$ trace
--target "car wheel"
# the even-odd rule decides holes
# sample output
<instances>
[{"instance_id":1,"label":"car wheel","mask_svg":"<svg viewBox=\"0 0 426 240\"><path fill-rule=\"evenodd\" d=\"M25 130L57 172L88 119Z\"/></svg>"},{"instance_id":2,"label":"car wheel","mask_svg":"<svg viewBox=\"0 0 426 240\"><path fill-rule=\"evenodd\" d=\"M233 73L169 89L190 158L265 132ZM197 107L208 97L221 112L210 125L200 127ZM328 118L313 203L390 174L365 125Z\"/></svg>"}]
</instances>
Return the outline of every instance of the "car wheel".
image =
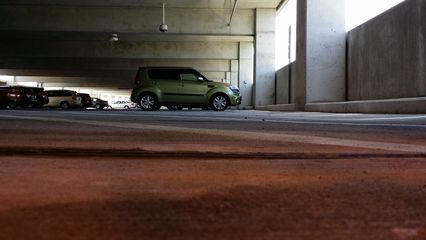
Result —
<instances>
[{"instance_id":1,"label":"car wheel","mask_svg":"<svg viewBox=\"0 0 426 240\"><path fill-rule=\"evenodd\" d=\"M139 100L140 98L139 104L142 110L147 111L153 111L158 110L161 106L158 105L158 101L156 97L152 94L148 93L144 93L140 96Z\"/></svg>"},{"instance_id":2,"label":"car wheel","mask_svg":"<svg viewBox=\"0 0 426 240\"><path fill-rule=\"evenodd\" d=\"M171 105L167 106L168 110L177 111L181 110L184 108L182 106L178 105Z\"/></svg>"},{"instance_id":3,"label":"car wheel","mask_svg":"<svg viewBox=\"0 0 426 240\"><path fill-rule=\"evenodd\" d=\"M95 109L99 110L103 108L102 107L100 104L96 104L95 107Z\"/></svg>"},{"instance_id":4,"label":"car wheel","mask_svg":"<svg viewBox=\"0 0 426 240\"><path fill-rule=\"evenodd\" d=\"M69 103L67 102L61 102L60 107L60 108L64 109L68 109L69 107Z\"/></svg>"},{"instance_id":5,"label":"car wheel","mask_svg":"<svg viewBox=\"0 0 426 240\"><path fill-rule=\"evenodd\" d=\"M217 94L212 97L211 102L210 104L212 109L216 111L223 111L227 109L229 105L229 101L227 97L225 95L221 94Z\"/></svg>"},{"instance_id":6,"label":"car wheel","mask_svg":"<svg viewBox=\"0 0 426 240\"><path fill-rule=\"evenodd\" d=\"M17 106L18 105L14 102L9 103L6 107L8 109L15 109Z\"/></svg>"},{"instance_id":7,"label":"car wheel","mask_svg":"<svg viewBox=\"0 0 426 240\"><path fill-rule=\"evenodd\" d=\"M124 109L130 109L130 107L126 105L125 104Z\"/></svg>"}]
</instances>

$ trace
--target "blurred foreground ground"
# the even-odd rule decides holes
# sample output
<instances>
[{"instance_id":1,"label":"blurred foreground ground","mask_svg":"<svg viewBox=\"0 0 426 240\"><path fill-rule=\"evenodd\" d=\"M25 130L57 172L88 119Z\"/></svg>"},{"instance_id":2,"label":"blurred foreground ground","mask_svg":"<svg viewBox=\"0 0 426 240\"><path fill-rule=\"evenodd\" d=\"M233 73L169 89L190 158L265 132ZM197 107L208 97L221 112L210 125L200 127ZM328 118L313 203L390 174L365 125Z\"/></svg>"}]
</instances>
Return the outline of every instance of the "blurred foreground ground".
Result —
<instances>
[{"instance_id":1,"label":"blurred foreground ground","mask_svg":"<svg viewBox=\"0 0 426 240\"><path fill-rule=\"evenodd\" d=\"M291 115L249 111L230 111L223 113L204 111L184 111L177 113L162 111L155 113L134 112L56 111L35 112L27 111L1 111L0 118L0 239L291 239L426 239L426 135L423 122L390 122L384 121L365 124L352 120L327 124L326 115L315 115L315 123L308 121L310 115L295 119L285 118ZM320 123L317 116L323 116Z\"/></svg>"}]
</instances>

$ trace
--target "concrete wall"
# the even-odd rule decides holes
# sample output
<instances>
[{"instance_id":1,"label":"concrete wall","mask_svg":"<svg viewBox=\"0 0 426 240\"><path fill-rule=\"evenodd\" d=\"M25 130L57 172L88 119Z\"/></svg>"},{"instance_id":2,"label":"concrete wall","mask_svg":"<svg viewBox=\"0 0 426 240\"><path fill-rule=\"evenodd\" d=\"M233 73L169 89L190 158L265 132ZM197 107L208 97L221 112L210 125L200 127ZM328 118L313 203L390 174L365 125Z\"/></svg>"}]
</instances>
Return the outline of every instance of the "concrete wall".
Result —
<instances>
[{"instance_id":1,"label":"concrete wall","mask_svg":"<svg viewBox=\"0 0 426 240\"><path fill-rule=\"evenodd\" d=\"M292 62L292 63L284 67L277 71L276 76L276 103L279 104L287 104L294 103L295 101L295 83L296 79L295 62Z\"/></svg>"},{"instance_id":2,"label":"concrete wall","mask_svg":"<svg viewBox=\"0 0 426 240\"><path fill-rule=\"evenodd\" d=\"M355 100L367 100L401 98L419 97L426 96L426 1L422 0L408 0L380 15L357 28L349 32L348 45L348 99L352 101Z\"/></svg>"}]
</instances>

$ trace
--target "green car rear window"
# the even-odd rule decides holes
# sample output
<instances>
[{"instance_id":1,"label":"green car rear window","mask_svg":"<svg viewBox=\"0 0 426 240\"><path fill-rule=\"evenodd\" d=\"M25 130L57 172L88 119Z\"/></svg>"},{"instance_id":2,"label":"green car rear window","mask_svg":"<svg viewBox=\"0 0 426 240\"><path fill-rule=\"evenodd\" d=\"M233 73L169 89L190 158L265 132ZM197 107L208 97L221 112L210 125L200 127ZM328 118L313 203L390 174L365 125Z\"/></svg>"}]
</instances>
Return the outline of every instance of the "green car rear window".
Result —
<instances>
[{"instance_id":1,"label":"green car rear window","mask_svg":"<svg viewBox=\"0 0 426 240\"><path fill-rule=\"evenodd\" d=\"M153 69L148 71L148 75L150 79L154 79L173 80L180 80L180 71L176 69Z\"/></svg>"}]
</instances>

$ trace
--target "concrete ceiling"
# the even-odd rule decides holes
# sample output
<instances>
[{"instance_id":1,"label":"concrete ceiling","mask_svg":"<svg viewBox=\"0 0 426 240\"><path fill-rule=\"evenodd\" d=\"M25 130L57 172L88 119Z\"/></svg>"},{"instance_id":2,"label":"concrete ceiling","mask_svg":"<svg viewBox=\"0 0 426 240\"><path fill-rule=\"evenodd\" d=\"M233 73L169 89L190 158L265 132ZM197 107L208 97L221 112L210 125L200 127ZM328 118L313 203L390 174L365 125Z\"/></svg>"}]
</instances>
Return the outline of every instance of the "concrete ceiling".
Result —
<instances>
[{"instance_id":1,"label":"concrete ceiling","mask_svg":"<svg viewBox=\"0 0 426 240\"><path fill-rule=\"evenodd\" d=\"M234 0L71 0L73 1L67 0L1 0L0 5L19 5L23 6L27 5L48 6L63 6L96 7L137 7L152 8L161 7L162 3L166 3L167 7L176 8L198 8L221 9L233 8ZM238 8L243 9L268 8L277 8L282 0L238 0Z\"/></svg>"},{"instance_id":2,"label":"concrete ceiling","mask_svg":"<svg viewBox=\"0 0 426 240\"><path fill-rule=\"evenodd\" d=\"M224 79L231 71L231 62L238 58L238 44L242 42L254 42L256 9L261 8L276 9L283 0L239 0L232 24L228 25L235 0L72 0L0 0L0 74L23 76L30 76L34 78L19 78L23 81L33 80L55 85L62 83L66 86L79 87L101 87L110 86L116 88L132 87L133 77L138 67L146 65L174 65L195 67L214 80ZM161 23L161 7L163 2L167 3L166 22L169 27L169 33L162 33L157 29ZM111 33L118 33L119 42L108 42Z\"/></svg>"}]
</instances>

